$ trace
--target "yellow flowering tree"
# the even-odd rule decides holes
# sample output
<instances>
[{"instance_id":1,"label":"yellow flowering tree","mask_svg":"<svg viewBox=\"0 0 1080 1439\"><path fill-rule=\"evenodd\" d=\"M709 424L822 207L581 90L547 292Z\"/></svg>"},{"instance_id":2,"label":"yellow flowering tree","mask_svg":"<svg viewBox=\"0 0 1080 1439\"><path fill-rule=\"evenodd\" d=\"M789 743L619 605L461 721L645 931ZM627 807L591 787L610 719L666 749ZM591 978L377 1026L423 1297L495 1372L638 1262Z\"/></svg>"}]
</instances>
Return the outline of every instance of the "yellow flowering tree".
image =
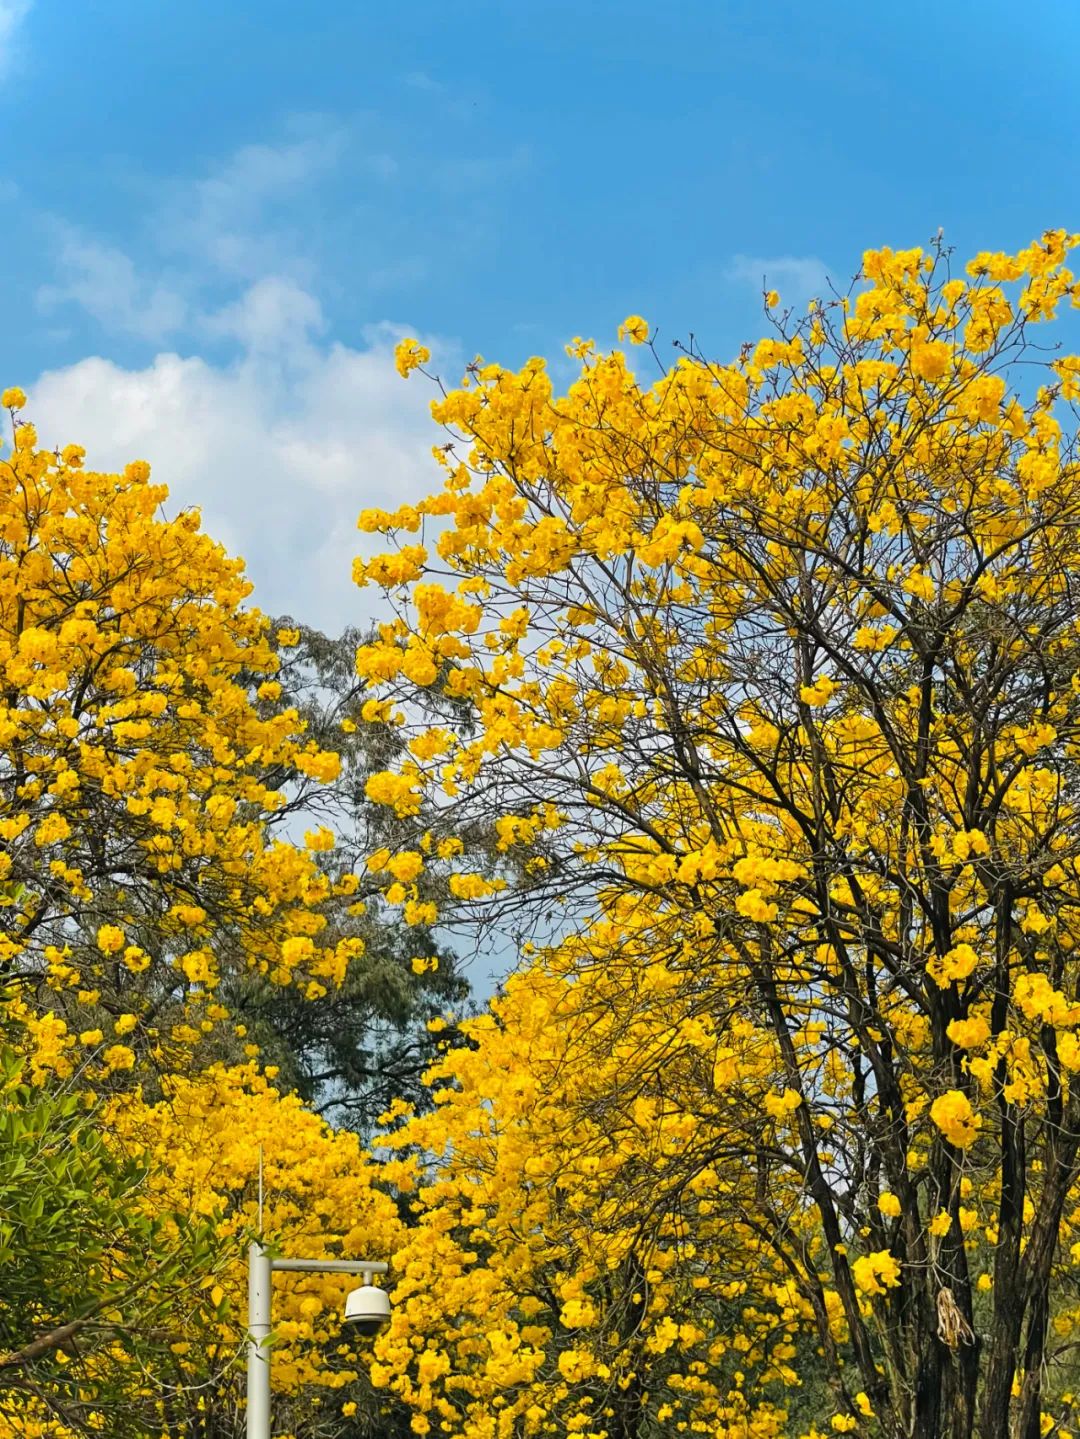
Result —
<instances>
[{"instance_id":1,"label":"yellow flowering tree","mask_svg":"<svg viewBox=\"0 0 1080 1439\"><path fill-rule=\"evenodd\" d=\"M394 761L402 746L394 727L358 724L353 716L364 699L355 669L356 649L368 636L354 628L332 638L287 617L270 627L279 666L275 680L281 691L271 703L296 709L317 747L340 756L340 774L330 783L304 776L290 781L286 803L272 816L271 825L301 834L338 890L353 888L353 894L322 907L327 919L323 943L360 939L363 957L349 966L340 984L319 988L277 984L236 964L221 994L265 1060L280 1067L280 1082L363 1135L376 1130L378 1117L396 1098L424 1099L423 1073L436 1054L424 1022L465 1001L468 991L459 959L429 923L401 924L397 910L385 901L383 875L366 868L362 857L385 848L401 871L410 852L432 848L440 822L437 812L403 819L365 800L365 780ZM444 722L454 708L416 689L411 701ZM433 901L445 888L445 878L428 865L421 903ZM469 843L484 846L486 837L476 833Z\"/></svg>"},{"instance_id":2,"label":"yellow flowering tree","mask_svg":"<svg viewBox=\"0 0 1080 1439\"><path fill-rule=\"evenodd\" d=\"M251 1063L237 1066L215 1064L195 1076L166 1076L162 1098L149 1104L137 1093L114 1096L106 1122L114 1139L143 1163L149 1176L142 1202L150 1215L179 1208L193 1215L213 1216L215 1237L224 1257L209 1295L217 1307L212 1321L189 1323L172 1340L163 1394L154 1395L153 1411L169 1436L242 1433L247 1300L246 1241L259 1227L257 1174L261 1152L265 1195L261 1232L267 1245L300 1257L389 1259L400 1245L403 1228L395 1202L380 1186L382 1176L354 1133L333 1130L295 1096L282 1093ZM386 1399L373 1396L354 1341L341 1331L344 1294L359 1281L346 1275L295 1274L281 1277L274 1285L273 1377L275 1433L294 1439L324 1439L344 1433L386 1431Z\"/></svg>"},{"instance_id":3,"label":"yellow flowering tree","mask_svg":"<svg viewBox=\"0 0 1080 1439\"><path fill-rule=\"evenodd\" d=\"M353 1134L333 1131L294 1096L282 1095L254 1065L211 1065L198 1074L165 1076L153 1103L137 1088L88 1103L75 1087L52 1076L49 1029L31 1014L9 1024L0 1052L0 1413L1 1439L63 1439L101 1433L133 1439L242 1434L244 1409L247 1241L261 1228L266 1243L306 1257L389 1257L401 1245L402 1225L393 1200L375 1186L381 1176ZM354 1346L341 1332L341 1308L349 1278L298 1274L274 1285L273 1375L277 1434L306 1439L386 1429L388 1396L374 1396ZM257 1179L262 1157L266 1200L260 1216Z\"/></svg>"},{"instance_id":4,"label":"yellow flowering tree","mask_svg":"<svg viewBox=\"0 0 1080 1439\"><path fill-rule=\"evenodd\" d=\"M571 988L603 1027L613 985L662 1032L681 1009L708 1023L708 1042L726 1049L737 1026L764 1038L770 1087L699 1121L715 1148L755 1180L725 1193L728 1222L749 1226L808 1318L830 1380L832 1427L901 1436L1034 1435L1064 1418L1073 1336L1069 1266L1080 1150L1078 854L1080 467L1074 435L1080 359L1035 345L1032 330L1080 298L1067 258L1078 238L1054 230L1016 255L980 254L959 274L946 249L869 252L852 293L795 314L766 296L770 335L726 365L685 347L652 384L638 378L623 355L574 342L580 373L559 396L539 358L515 372L479 361L432 405L451 438L435 449L445 483L423 503L360 517L389 547L357 563L357 580L383 587L397 614L357 655L370 722L396 724L408 751L367 785L369 798L405 818L436 800L446 815L486 807L504 853L518 855L527 885L502 892L496 866L463 867L449 882L459 914L548 916L553 933L533 963ZM638 1124L660 1136L671 1068L692 1067L698 1041L676 1036L666 1065L628 1092L611 1073L603 1110L608 1128ZM404 702L405 685L427 685L468 707L469 725L431 727ZM707 1166L698 1143L676 1145L668 1163L687 1193ZM379 855L388 893L407 908L418 876L396 877ZM623 327L631 344L648 344L648 325L635 315ZM655 1237L669 1221L664 1208L641 1221ZM403 374L427 360L404 346Z\"/></svg>"},{"instance_id":5,"label":"yellow flowering tree","mask_svg":"<svg viewBox=\"0 0 1080 1439\"><path fill-rule=\"evenodd\" d=\"M108 1116L101 1102L88 1106L74 1085L41 1076L40 1061L49 1061L47 1030L42 1053L35 1024L14 1022L8 1013L0 1040L0 1365L0 1435L7 1439L106 1432L121 1439L140 1439L155 1408L147 1396L164 1394L166 1373L176 1361L170 1344L216 1323L214 1287L223 1280L229 1252L217 1232L211 1206L185 1211L182 1196L161 1191L161 1203L148 1207L145 1200L149 1169L108 1133Z\"/></svg>"},{"instance_id":6,"label":"yellow flowering tree","mask_svg":"<svg viewBox=\"0 0 1080 1439\"><path fill-rule=\"evenodd\" d=\"M719 1029L655 969L631 995L620 971L596 966L574 983L536 968L512 977L488 1014L463 1023L466 1044L450 1049L429 1075L436 1107L428 1114L405 1114L386 1139L390 1155L382 1173L415 1198L413 1223L394 1256L394 1305L390 1327L376 1342L371 1379L409 1403L413 1432L495 1436L603 1433L623 1439L660 1427L771 1435L783 1432L785 1394L813 1345L806 1307L779 1258L740 1217L752 1204L757 1177L730 1149L753 1130L762 1144L786 1124L787 1104L770 1109L777 1058L771 1036L739 1021Z\"/></svg>"},{"instance_id":7,"label":"yellow flowering tree","mask_svg":"<svg viewBox=\"0 0 1080 1439\"><path fill-rule=\"evenodd\" d=\"M38 447L33 425L19 423L23 393L7 391L14 445L0 464L0 878L5 884L0 942L1 971L57 1017L57 1061L62 1075L85 1050L95 1054L101 1074L124 1074L140 1051L170 1064L170 1040L184 1053L224 1017L216 992L223 976L240 971L317 994L338 985L363 947L360 937L327 932L327 908L349 902L357 880L331 881L315 848L285 837L273 827L295 780L333 781L339 756L314 743L298 710L277 704L279 663L264 616L244 605L251 588L241 564L200 531L197 512L162 519L166 490L150 482L148 465L135 461L121 475L89 472L76 445L58 453Z\"/></svg>"},{"instance_id":8,"label":"yellow flowering tree","mask_svg":"<svg viewBox=\"0 0 1080 1439\"><path fill-rule=\"evenodd\" d=\"M210 1432L241 1423L237 1364L243 1327L241 1244L254 1222L255 1137L264 1135L278 1197L268 1209L267 1233L322 1254L343 1241L385 1253L385 1234L353 1230L370 1213L394 1214L390 1201L371 1199L356 1135L336 1138L296 1100L283 1100L242 1061L291 1036L243 1022L249 1001L288 989L310 1004L346 989L364 953L362 886L321 815L316 795L339 782L340 753L278 678L291 641L246 603L251 590L241 564L200 531L197 513L162 518L166 493L140 461L116 475L87 471L80 448L40 449L32 426L19 421L26 397L13 389L0 397L13 423L13 446L0 463L0 1014L26 1038L1 1104L13 1139L0 1238L5 1258L0 1304L0 1381L10 1434ZM327 1395L351 1381L347 1357L323 1365L315 1338L330 1290L303 1285L285 1304L279 1385L294 1401L294 1431L309 1438L348 1427L349 1415L315 1404L311 1386L325 1369ZM393 1025L400 1016L378 996L362 1017ZM20 1144L28 1144L41 1181L32 1186ZM397 954L383 968L417 976ZM81 1250L85 1290L73 1284Z\"/></svg>"}]
</instances>

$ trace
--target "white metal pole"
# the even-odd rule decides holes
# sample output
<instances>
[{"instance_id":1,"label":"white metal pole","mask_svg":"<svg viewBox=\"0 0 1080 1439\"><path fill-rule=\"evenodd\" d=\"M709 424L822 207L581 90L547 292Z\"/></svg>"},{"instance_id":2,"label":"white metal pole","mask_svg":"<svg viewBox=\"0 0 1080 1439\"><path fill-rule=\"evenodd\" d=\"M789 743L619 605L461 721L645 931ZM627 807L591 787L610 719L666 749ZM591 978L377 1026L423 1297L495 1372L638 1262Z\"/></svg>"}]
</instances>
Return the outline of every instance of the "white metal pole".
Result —
<instances>
[{"instance_id":1,"label":"white metal pole","mask_svg":"<svg viewBox=\"0 0 1080 1439\"><path fill-rule=\"evenodd\" d=\"M247 1388L247 1439L271 1439L270 1335L271 1325L272 1261L258 1242L252 1242L249 1248Z\"/></svg>"},{"instance_id":2,"label":"white metal pole","mask_svg":"<svg viewBox=\"0 0 1080 1439\"><path fill-rule=\"evenodd\" d=\"M271 1349L269 1343L272 1324L272 1275L274 1270L309 1272L362 1274L368 1284L374 1275L386 1273L389 1265L382 1261L271 1258L257 1240L249 1245L247 1364L247 1417L246 1439L271 1439Z\"/></svg>"}]
</instances>

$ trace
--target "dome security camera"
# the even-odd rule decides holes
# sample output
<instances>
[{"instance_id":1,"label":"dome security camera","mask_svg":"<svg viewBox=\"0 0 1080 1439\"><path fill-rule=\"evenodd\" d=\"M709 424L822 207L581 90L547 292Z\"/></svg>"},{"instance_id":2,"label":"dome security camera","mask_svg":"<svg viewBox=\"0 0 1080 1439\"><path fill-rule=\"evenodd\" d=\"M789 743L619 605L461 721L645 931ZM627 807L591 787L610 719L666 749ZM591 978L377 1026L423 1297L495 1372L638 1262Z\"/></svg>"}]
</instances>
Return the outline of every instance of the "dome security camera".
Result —
<instances>
[{"instance_id":1,"label":"dome security camera","mask_svg":"<svg viewBox=\"0 0 1080 1439\"><path fill-rule=\"evenodd\" d=\"M390 1323L390 1303L388 1294L382 1289L369 1283L349 1292L346 1301L342 1323L352 1332L366 1336L374 1336Z\"/></svg>"}]
</instances>

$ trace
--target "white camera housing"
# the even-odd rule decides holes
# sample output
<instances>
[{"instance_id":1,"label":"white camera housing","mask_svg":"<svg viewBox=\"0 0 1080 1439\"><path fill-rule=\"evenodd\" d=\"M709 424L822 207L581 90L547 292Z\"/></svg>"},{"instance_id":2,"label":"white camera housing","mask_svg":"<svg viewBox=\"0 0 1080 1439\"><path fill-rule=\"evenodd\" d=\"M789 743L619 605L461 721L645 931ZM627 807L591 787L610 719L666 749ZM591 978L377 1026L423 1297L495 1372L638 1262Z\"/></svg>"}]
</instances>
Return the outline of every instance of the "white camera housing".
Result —
<instances>
[{"instance_id":1,"label":"white camera housing","mask_svg":"<svg viewBox=\"0 0 1080 1439\"><path fill-rule=\"evenodd\" d=\"M387 1292L375 1285L365 1284L349 1293L346 1300L342 1324L360 1335L373 1336L383 1329L390 1323L390 1302Z\"/></svg>"}]
</instances>

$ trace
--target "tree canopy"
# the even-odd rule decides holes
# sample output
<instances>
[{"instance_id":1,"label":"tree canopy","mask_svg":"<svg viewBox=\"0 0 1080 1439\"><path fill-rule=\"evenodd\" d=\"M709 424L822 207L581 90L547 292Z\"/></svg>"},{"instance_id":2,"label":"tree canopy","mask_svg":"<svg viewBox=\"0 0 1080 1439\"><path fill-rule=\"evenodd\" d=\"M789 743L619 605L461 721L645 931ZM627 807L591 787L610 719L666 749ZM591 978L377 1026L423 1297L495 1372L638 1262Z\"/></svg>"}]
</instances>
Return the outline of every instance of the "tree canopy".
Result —
<instances>
[{"instance_id":1,"label":"tree canopy","mask_svg":"<svg viewBox=\"0 0 1080 1439\"><path fill-rule=\"evenodd\" d=\"M383 587L398 615L356 661L379 707L368 714L409 734L407 757L367 783L370 798L405 816L439 793L447 806L486 807L504 849L522 854L531 902L562 913L562 930L509 995L528 1007L538 989L558 1020L533 1035L522 1089L557 1062L568 1026L584 1027L596 1048L553 1120L531 1132L506 1080L467 1118L471 1089L460 1075L439 1109L451 1172L431 1179L432 1229L465 1234L476 1295L493 1282L486 1254L550 1249L562 1286L535 1289L531 1262L514 1269L520 1399L493 1362L484 1381L502 1399L473 1409L453 1361L442 1392L447 1433L624 1432L623 1410L597 1392L619 1376L644 1390L632 1433L658 1424L730 1432L732 1388L766 1429L800 1380L799 1335L808 1336L830 1391L819 1421L896 1436L1036 1435L1069 1421L1076 1299L1073 1259L1080 1149L1077 763L1080 715L1078 360L1034 339L1034 329L1080 298L1066 255L1079 238L1052 231L1017 255L981 254L959 274L948 249L867 252L857 285L797 315L766 295L771 334L726 365L687 345L666 369L637 315L622 328L656 378L580 339L568 347L581 372L560 395L539 358L514 371L479 360L432 404L451 441L437 450L445 485L427 500L360 520L393 547L358 564L358 578ZM672 1376L636 1355L666 1320L704 1253L702 1296ZM469 1169L465 1194L488 1194L513 1131L537 1153L513 1178L534 1228L499 1197L454 1211L454 1174ZM402 700L404 680L469 702L472 730L425 725ZM557 1363L580 1402L570 1418L544 1389L568 1322L586 1333L587 1360ZM726 1339L713 1339L730 1262L714 1245L735 1246L736 1279L757 1265ZM453 877L450 890L479 911L506 904L491 868ZM558 1200L563 1175L572 1213L605 1215L589 1232L601 1255L571 1244ZM424 347L405 341L398 360L404 374L427 365ZM482 1051L509 1042L497 1028L473 1033ZM587 1158L597 1165L588 1202L578 1197ZM424 1146L440 1154L438 1120L423 1125ZM412 1369L388 1382L414 1396Z\"/></svg>"},{"instance_id":2,"label":"tree canopy","mask_svg":"<svg viewBox=\"0 0 1080 1439\"><path fill-rule=\"evenodd\" d=\"M132 975L142 975L148 1028L173 998L211 998L226 963L315 991L340 980L361 942L322 943L323 907L334 888L319 866L318 849L275 837L268 820L283 803L282 780L295 773L330 782L339 771L339 758L305 736L296 711L273 708L280 689L266 619L243 603L251 591L240 564L202 533L194 511L166 521L156 514L167 495L140 461L116 476L86 471L78 446L55 453L37 447L33 425L19 424L11 457L0 464L5 502L0 548L0 658L5 676L0 722L0 832L5 840L0 876L8 882L3 968L26 989L80 990L80 1005L101 1002L115 1020Z\"/></svg>"},{"instance_id":3,"label":"tree canopy","mask_svg":"<svg viewBox=\"0 0 1080 1439\"><path fill-rule=\"evenodd\" d=\"M666 364L647 321L630 315L612 352L578 338L563 394L538 357L515 371L479 359L433 399L441 484L429 497L359 518L372 542L353 572L387 601L383 623L333 639L251 609L244 572L186 514L168 520L144 463L112 476L86 471L79 449L43 451L10 390L15 448L0 465L0 812L5 1034L0 1075L0 1259L0 1436L151 1435L239 1439L244 1243L254 1232L297 1253L388 1259L393 1319L373 1343L347 1343L336 1329L344 1282L308 1277L275 1295L278 1429L300 1439L389 1430L453 1439L821 1438L827 1431L906 1439L1072 1439L1080 1353L1080 592L1080 367L1060 312L1080 305L1068 258L1080 237L1053 230L1016 255L982 253L962 269L947 248L868 251L854 285L797 312L766 293L767 337L720 363L689 341ZM455 953L466 936L514 945L518 963L484 1012L470 1014ZM429 352L412 339L397 349L402 376L429 372ZM87 1294L74 1294L71 1255L98 1245ZM253 1183L261 1149L269 1188L262 1219ZM140 1291L140 1248L163 1259ZM156 1319L132 1319L137 1291Z\"/></svg>"},{"instance_id":4,"label":"tree canopy","mask_svg":"<svg viewBox=\"0 0 1080 1439\"><path fill-rule=\"evenodd\" d=\"M299 625L272 622L251 606L242 564L201 532L198 514L163 515L167 494L140 460L116 475L88 470L78 446L47 451L20 416L26 397L13 389L2 396L13 420L13 450L0 463L0 1009L3 1024L0 1183L0 1433L223 1434L242 1421L243 1248L260 1224L254 1191L262 1144L271 1191L263 1237L331 1256L357 1246L356 1223L366 1217L366 1245L386 1250L395 1201L372 1190L357 1133L334 1134L286 1087L370 1131L392 1097L425 1102L419 1077L440 1043L424 1024L466 993L452 957L421 923L405 936L376 921L381 893L350 860L388 830L363 811L363 769L396 753L335 714L349 694L339 658L355 651L356 637L334 643ZM319 1351L343 1286L302 1284L283 1305L278 1388L305 1394L293 1408L293 1431L307 1439L337 1430L348 1416L319 1406L358 1376L345 1359L329 1366Z\"/></svg>"}]
</instances>

